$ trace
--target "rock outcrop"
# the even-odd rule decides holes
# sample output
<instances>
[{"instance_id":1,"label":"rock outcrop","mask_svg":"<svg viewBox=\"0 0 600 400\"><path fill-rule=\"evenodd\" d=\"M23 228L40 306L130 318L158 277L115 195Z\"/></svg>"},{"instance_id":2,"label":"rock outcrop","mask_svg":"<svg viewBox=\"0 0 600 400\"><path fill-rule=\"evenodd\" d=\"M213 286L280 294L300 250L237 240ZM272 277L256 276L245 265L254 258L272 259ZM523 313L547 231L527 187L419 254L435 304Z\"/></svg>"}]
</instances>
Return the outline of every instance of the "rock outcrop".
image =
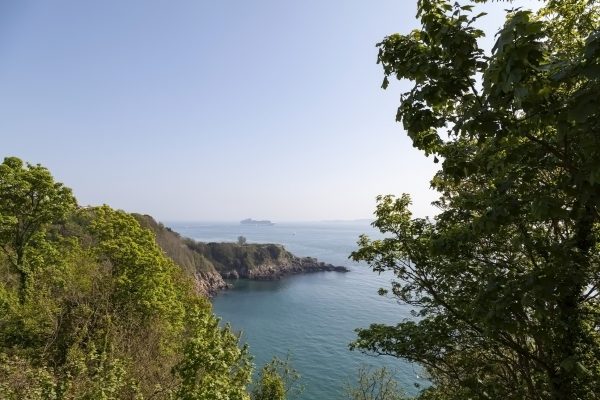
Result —
<instances>
[{"instance_id":1,"label":"rock outcrop","mask_svg":"<svg viewBox=\"0 0 600 400\"><path fill-rule=\"evenodd\" d=\"M316 259L311 257L297 257L285 249L282 245L272 244L205 243L182 237L176 232L155 221L151 216L134 214L142 226L150 229L155 233L157 242L164 252L178 264L189 274L195 278L197 290L207 296L213 296L219 291L228 287L224 279L236 279L240 278L262 280L273 280L294 274L329 271L348 272L347 268L320 262Z\"/></svg>"},{"instance_id":2,"label":"rock outcrop","mask_svg":"<svg viewBox=\"0 0 600 400\"><path fill-rule=\"evenodd\" d=\"M209 259L224 278L241 278L263 280L276 280L288 275L304 273L330 271L347 272L346 268L324 263L310 257L298 257L287 251L282 245L274 244L247 244L241 245L234 243L206 243L196 242L192 247Z\"/></svg>"}]
</instances>

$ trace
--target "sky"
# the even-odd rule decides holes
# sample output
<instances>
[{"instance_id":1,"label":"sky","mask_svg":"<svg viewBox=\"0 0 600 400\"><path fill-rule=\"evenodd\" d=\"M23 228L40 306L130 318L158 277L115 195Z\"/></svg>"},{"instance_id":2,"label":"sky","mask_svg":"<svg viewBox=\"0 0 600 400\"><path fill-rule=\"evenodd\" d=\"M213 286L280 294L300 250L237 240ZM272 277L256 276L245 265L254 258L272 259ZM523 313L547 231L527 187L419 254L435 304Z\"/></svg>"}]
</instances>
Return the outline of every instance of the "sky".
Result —
<instances>
[{"instance_id":1,"label":"sky","mask_svg":"<svg viewBox=\"0 0 600 400\"><path fill-rule=\"evenodd\" d=\"M235 221L250 217L278 221L309 221L371 218L377 194L412 194L415 216L433 215L436 211L430 204L437 196L428 185L438 166L414 148L395 118L400 92L409 88L406 83L393 84L384 92L380 87L383 75L376 61L376 43L389 34L417 29L416 0L306 0L300 1L248 0L95 0L0 0L0 157L15 156L50 169L57 180L72 188L81 205L108 204L115 208L150 214L162 221ZM486 47L491 45L508 3L485 5ZM524 0L513 4L534 4Z\"/></svg>"}]
</instances>

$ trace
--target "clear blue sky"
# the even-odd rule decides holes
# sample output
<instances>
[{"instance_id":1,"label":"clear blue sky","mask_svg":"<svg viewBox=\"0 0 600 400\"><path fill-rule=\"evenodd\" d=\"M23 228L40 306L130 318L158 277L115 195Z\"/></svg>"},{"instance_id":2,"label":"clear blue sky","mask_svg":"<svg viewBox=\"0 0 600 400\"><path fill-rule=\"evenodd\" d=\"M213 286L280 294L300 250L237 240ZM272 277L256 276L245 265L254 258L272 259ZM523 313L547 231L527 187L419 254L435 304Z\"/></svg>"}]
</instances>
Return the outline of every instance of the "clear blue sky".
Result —
<instances>
[{"instance_id":1,"label":"clear blue sky","mask_svg":"<svg viewBox=\"0 0 600 400\"><path fill-rule=\"evenodd\" d=\"M377 194L411 192L416 215L433 214L430 203L436 196L428 187L436 166L413 148L394 118L402 85L380 90L382 72L376 62L376 42L392 32L407 32L417 26L415 0L309 0L297 1L265 0L246 1L156 0L21 0L0 2L0 156L12 155L49 167L57 179L73 189L81 205L105 203L117 208L151 214L162 220L236 220L248 217L286 220L350 219L371 217ZM485 25L491 37L497 31L506 4L493 3Z\"/></svg>"}]
</instances>

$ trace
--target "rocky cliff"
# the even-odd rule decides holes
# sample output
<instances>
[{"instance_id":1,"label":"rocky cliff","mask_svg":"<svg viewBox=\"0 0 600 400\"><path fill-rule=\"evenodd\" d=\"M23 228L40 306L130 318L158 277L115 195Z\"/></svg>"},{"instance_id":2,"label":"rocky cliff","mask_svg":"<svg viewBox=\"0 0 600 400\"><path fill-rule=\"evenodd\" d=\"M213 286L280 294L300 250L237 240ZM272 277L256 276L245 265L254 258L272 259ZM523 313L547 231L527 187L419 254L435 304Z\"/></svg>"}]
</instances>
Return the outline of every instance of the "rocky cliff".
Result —
<instances>
[{"instance_id":1,"label":"rocky cliff","mask_svg":"<svg viewBox=\"0 0 600 400\"><path fill-rule=\"evenodd\" d=\"M264 280L279 279L287 275L303 273L328 271L347 272L347 268L324 263L310 257L297 257L286 250L282 245L273 244L205 243L182 237L176 232L155 221L151 216L134 214L142 226L150 229L155 233L157 242L164 251L170 257L186 271L195 278L198 291L208 296L213 296L220 290L228 287L223 278L242 278Z\"/></svg>"},{"instance_id":2,"label":"rocky cliff","mask_svg":"<svg viewBox=\"0 0 600 400\"><path fill-rule=\"evenodd\" d=\"M272 244L252 244L220 243L209 243L195 242L190 244L190 247L210 260L221 275L226 278L241 278L265 280L279 279L284 276L293 274L313 272L331 271L346 272L346 268L324 263L310 257L300 258L287 251L282 245Z\"/></svg>"}]
</instances>

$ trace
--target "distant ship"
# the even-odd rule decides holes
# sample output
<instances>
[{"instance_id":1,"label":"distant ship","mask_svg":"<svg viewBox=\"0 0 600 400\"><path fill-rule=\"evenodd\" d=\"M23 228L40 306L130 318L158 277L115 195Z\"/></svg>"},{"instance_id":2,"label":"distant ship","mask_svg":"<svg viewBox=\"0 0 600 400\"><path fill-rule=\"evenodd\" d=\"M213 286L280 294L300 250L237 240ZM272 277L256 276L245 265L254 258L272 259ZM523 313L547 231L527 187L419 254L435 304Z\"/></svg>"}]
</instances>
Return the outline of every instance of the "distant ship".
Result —
<instances>
[{"instance_id":1,"label":"distant ship","mask_svg":"<svg viewBox=\"0 0 600 400\"><path fill-rule=\"evenodd\" d=\"M250 218L240 221L240 223L246 225L250 225L271 226L275 224L268 220L254 220Z\"/></svg>"}]
</instances>

